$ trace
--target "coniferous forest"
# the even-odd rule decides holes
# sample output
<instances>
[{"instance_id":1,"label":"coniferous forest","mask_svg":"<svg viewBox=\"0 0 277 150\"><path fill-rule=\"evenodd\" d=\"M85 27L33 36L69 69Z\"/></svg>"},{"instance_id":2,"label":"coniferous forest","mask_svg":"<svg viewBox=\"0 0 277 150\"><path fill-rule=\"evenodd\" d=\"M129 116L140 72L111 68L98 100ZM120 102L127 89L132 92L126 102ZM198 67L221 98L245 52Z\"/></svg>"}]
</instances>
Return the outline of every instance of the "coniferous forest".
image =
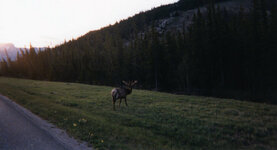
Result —
<instances>
[{"instance_id":1,"label":"coniferous forest","mask_svg":"<svg viewBox=\"0 0 277 150\"><path fill-rule=\"evenodd\" d=\"M175 4L165 6L138 14L133 17L97 31L93 31L75 40L68 41L58 46L37 52L31 47L29 51L23 49L18 55L16 61L3 60L0 65L0 75L7 76L43 80L74 82L103 85L119 86L122 80L139 80L138 88L156 90L176 93L233 98L277 104L277 9L275 0L253 0L251 9L247 10L242 8L237 12L229 12L224 8L216 6L213 2L189 0L182 0ZM207 11L203 12L199 9L193 17L193 23L179 31L158 32L154 20L165 18L172 10L187 10L205 5Z\"/></svg>"}]
</instances>

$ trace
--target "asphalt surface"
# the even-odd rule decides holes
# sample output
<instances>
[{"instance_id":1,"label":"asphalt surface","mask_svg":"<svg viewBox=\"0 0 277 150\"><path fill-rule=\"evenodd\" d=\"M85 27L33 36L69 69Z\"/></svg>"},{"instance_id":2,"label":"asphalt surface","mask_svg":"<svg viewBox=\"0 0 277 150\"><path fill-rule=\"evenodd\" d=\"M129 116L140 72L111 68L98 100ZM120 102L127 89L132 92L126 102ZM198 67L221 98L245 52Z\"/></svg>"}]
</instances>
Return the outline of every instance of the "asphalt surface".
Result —
<instances>
[{"instance_id":1,"label":"asphalt surface","mask_svg":"<svg viewBox=\"0 0 277 150\"><path fill-rule=\"evenodd\" d=\"M63 131L50 124L36 116L29 111L16 104L7 98L0 95L0 150L49 150L84 149L92 149L85 146L87 145L78 143L77 141L71 138Z\"/></svg>"}]
</instances>

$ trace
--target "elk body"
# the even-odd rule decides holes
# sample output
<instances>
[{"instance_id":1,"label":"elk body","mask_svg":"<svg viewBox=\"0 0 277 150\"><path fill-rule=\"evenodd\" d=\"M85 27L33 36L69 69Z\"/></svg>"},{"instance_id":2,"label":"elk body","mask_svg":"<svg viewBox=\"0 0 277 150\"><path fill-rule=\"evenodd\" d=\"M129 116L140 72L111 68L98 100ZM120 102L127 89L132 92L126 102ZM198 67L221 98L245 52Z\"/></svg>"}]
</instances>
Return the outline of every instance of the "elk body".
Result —
<instances>
[{"instance_id":1,"label":"elk body","mask_svg":"<svg viewBox=\"0 0 277 150\"><path fill-rule=\"evenodd\" d=\"M132 90L133 86L138 82L136 81L131 81L133 82L129 81L128 84L126 81L122 81L124 85L124 86L118 88L114 88L111 92L113 103L113 108L115 111L115 106L116 100L120 99L119 104L119 108L122 100L123 98L125 101L125 105L128 106L126 97L128 97L126 96L132 93Z\"/></svg>"}]
</instances>

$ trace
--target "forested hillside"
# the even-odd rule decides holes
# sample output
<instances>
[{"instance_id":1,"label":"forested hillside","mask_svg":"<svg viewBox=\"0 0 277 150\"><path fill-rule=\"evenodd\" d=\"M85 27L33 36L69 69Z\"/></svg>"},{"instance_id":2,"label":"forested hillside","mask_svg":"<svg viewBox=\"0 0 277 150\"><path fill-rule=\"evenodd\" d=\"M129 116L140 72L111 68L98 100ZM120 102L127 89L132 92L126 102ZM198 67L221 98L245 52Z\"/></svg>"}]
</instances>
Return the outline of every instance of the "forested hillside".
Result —
<instances>
[{"instance_id":1,"label":"forested hillside","mask_svg":"<svg viewBox=\"0 0 277 150\"><path fill-rule=\"evenodd\" d=\"M93 31L75 40L69 41L57 47L38 52L31 48L29 52L22 52L22 56L18 56L16 61L1 61L1 75L44 80L79 82L91 84L112 85L118 85L123 80L135 79L139 81L140 88L200 95L238 98L263 102L277 103L277 60L277 17L276 2L272 0L254 0L246 7L242 4L237 11L230 11L228 5L222 6L216 5L220 0L214 2L202 0L181 0L177 3L160 7L137 15L97 31ZM169 18L180 17L180 12L185 12L192 9L197 9L192 17L184 20L192 20L191 25L183 22L183 29L161 30L160 20Z\"/></svg>"}]
</instances>

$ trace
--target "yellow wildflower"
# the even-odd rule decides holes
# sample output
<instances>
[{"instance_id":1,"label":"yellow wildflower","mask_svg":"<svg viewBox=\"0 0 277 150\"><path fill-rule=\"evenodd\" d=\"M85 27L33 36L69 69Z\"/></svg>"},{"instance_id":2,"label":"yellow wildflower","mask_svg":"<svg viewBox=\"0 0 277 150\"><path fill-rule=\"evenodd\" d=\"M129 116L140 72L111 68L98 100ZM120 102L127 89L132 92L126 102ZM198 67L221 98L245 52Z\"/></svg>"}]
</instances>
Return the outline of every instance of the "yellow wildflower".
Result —
<instances>
[{"instance_id":1,"label":"yellow wildflower","mask_svg":"<svg viewBox=\"0 0 277 150\"><path fill-rule=\"evenodd\" d=\"M87 123L87 120L83 118L81 119L79 119L78 122L83 123Z\"/></svg>"}]
</instances>

